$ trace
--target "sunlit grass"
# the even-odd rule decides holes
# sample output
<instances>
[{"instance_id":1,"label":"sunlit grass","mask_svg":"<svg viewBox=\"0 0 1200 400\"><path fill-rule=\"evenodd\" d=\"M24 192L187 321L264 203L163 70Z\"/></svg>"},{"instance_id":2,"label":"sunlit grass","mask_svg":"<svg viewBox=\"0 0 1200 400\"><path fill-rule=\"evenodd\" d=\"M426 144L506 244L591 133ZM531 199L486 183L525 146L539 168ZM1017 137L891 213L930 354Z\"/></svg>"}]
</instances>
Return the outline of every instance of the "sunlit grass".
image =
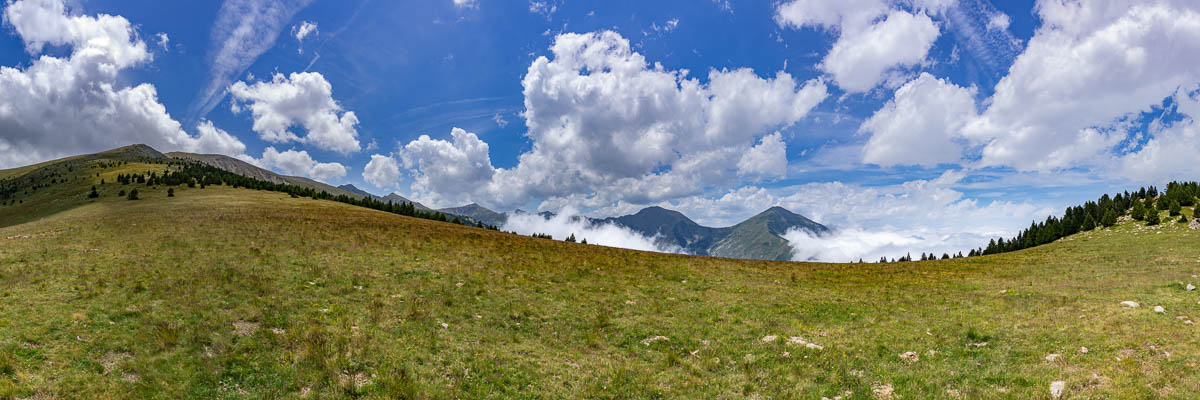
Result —
<instances>
[{"instance_id":1,"label":"sunlit grass","mask_svg":"<svg viewBox=\"0 0 1200 400\"><path fill-rule=\"evenodd\" d=\"M902 398L1048 398L1050 381L1064 380L1071 398L1188 398L1200 392L1200 333L1185 321L1200 318L1200 294L1182 289L1189 282L1200 285L1200 233L1172 221L1150 228L1131 223L1070 237L1054 244L996 256L919 263L823 264L730 260L648 253L535 239L393 215L337 203L227 187L176 188L176 197L136 184L143 200L129 201L114 195L121 185L109 183L98 201L81 200L91 185L59 189L78 204L60 208L0 207L0 221L31 221L0 229L0 397L104 398L818 398L850 393L852 398L870 398L889 387ZM822 347L818 350L788 341L793 336ZM1124 299L1141 303L1140 308L1120 308ZM904 361L900 353L917 352L917 361Z\"/></svg>"}]
</instances>

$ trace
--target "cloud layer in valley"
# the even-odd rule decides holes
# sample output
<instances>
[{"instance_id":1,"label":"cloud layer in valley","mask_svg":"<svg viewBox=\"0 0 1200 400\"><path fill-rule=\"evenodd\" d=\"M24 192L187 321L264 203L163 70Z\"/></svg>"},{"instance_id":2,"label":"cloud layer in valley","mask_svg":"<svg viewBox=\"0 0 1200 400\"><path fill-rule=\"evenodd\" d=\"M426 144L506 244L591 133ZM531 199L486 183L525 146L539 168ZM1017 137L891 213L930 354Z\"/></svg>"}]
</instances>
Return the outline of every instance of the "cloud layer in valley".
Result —
<instances>
[{"instance_id":1,"label":"cloud layer in valley","mask_svg":"<svg viewBox=\"0 0 1200 400\"><path fill-rule=\"evenodd\" d=\"M679 252L679 249L667 247L656 243L654 238L644 236L627 228L613 224L591 224L575 210L567 209L551 217L529 213L517 213L509 215L508 221L499 229L506 231L516 232L523 235L542 234L549 234L556 240L563 240L573 234L579 242L586 239L589 244L602 245L637 250L667 252Z\"/></svg>"}]
</instances>

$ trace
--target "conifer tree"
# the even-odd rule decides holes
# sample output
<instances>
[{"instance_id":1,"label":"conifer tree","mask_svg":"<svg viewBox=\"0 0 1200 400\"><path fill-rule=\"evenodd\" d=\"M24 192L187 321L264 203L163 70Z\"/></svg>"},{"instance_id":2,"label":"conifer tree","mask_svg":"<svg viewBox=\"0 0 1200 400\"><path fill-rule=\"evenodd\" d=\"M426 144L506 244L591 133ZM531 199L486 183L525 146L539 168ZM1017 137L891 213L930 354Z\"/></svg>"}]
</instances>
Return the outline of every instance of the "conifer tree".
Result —
<instances>
[{"instance_id":1,"label":"conifer tree","mask_svg":"<svg viewBox=\"0 0 1200 400\"><path fill-rule=\"evenodd\" d=\"M1105 213L1102 218L1101 223L1105 228L1111 227L1116 224L1116 213L1112 209L1108 209Z\"/></svg>"},{"instance_id":2,"label":"conifer tree","mask_svg":"<svg viewBox=\"0 0 1200 400\"><path fill-rule=\"evenodd\" d=\"M172 188L168 188L167 195L167 197L174 197L174 189Z\"/></svg>"},{"instance_id":3,"label":"conifer tree","mask_svg":"<svg viewBox=\"0 0 1200 400\"><path fill-rule=\"evenodd\" d=\"M1169 207L1169 215L1173 217L1181 215L1181 208L1180 204L1176 201L1172 200Z\"/></svg>"},{"instance_id":4,"label":"conifer tree","mask_svg":"<svg viewBox=\"0 0 1200 400\"><path fill-rule=\"evenodd\" d=\"M1092 231L1095 227L1095 222L1090 214L1085 214L1084 221L1082 227L1081 226L1082 231Z\"/></svg>"},{"instance_id":5,"label":"conifer tree","mask_svg":"<svg viewBox=\"0 0 1200 400\"><path fill-rule=\"evenodd\" d=\"M91 191L88 196L88 198L98 198L99 196L99 194L95 186L92 186Z\"/></svg>"},{"instance_id":6,"label":"conifer tree","mask_svg":"<svg viewBox=\"0 0 1200 400\"><path fill-rule=\"evenodd\" d=\"M127 197L128 200L138 200L138 193L137 189L132 189L129 193Z\"/></svg>"},{"instance_id":7,"label":"conifer tree","mask_svg":"<svg viewBox=\"0 0 1200 400\"><path fill-rule=\"evenodd\" d=\"M1145 216L1145 208L1142 202L1138 201L1134 201L1131 213L1132 218L1138 221L1144 220Z\"/></svg>"},{"instance_id":8,"label":"conifer tree","mask_svg":"<svg viewBox=\"0 0 1200 400\"><path fill-rule=\"evenodd\" d=\"M572 243L576 242L576 238L574 234L572 232L565 240L566 242L570 242Z\"/></svg>"},{"instance_id":9,"label":"conifer tree","mask_svg":"<svg viewBox=\"0 0 1200 400\"><path fill-rule=\"evenodd\" d=\"M1148 226L1158 225L1160 222L1159 214L1157 210L1152 208L1147 209L1145 220Z\"/></svg>"}]
</instances>

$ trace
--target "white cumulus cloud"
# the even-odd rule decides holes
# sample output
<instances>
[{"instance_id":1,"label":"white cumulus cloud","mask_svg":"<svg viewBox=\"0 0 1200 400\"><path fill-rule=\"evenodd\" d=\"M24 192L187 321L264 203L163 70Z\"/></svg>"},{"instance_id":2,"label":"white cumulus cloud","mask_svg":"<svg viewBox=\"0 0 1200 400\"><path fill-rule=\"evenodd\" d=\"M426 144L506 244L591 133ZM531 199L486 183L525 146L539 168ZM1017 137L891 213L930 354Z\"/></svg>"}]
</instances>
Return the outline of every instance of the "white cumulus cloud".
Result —
<instances>
[{"instance_id":1,"label":"white cumulus cloud","mask_svg":"<svg viewBox=\"0 0 1200 400\"><path fill-rule=\"evenodd\" d=\"M942 163L956 163L961 160L963 149L961 129L976 114L973 88L963 88L943 79L938 79L927 73L922 73L919 77L905 84L895 91L894 98L862 124L859 130L873 134L863 149L863 162L877 164L886 167L896 165L919 165L931 168Z\"/></svg>"},{"instance_id":2,"label":"white cumulus cloud","mask_svg":"<svg viewBox=\"0 0 1200 400\"><path fill-rule=\"evenodd\" d=\"M1188 178L1191 169L1172 160L1193 147L1192 120L1152 124L1147 131L1138 126L1140 118L1174 99L1183 115L1192 89L1200 85L1200 72L1194 66L1200 64L1200 4L1188 1L1158 1L1106 0L1083 2L1040 1L1035 10L1042 24L986 100L981 101L982 110L976 109L973 90L924 74L904 85L889 102L859 128L872 135L863 149L863 161L883 165L932 165L957 162L970 167L1012 167L1019 171L1056 171L1081 168L1144 182L1147 178ZM1004 24L1004 17L993 13L993 30Z\"/></svg>"},{"instance_id":3,"label":"white cumulus cloud","mask_svg":"<svg viewBox=\"0 0 1200 400\"><path fill-rule=\"evenodd\" d=\"M332 85L318 72L302 72L288 75L276 73L270 81L257 82L249 85L240 81L231 86L229 90L233 97L233 110L236 114L244 107L248 107L254 120L252 129L264 140L275 143L300 142L344 154L360 150L356 127L358 120L353 111L345 111L332 97ZM302 138L290 129L298 124L307 131Z\"/></svg>"},{"instance_id":4,"label":"white cumulus cloud","mask_svg":"<svg viewBox=\"0 0 1200 400\"><path fill-rule=\"evenodd\" d=\"M399 181L401 174L399 166L397 162L393 157L376 154L371 156L371 160L366 165L362 174L364 181L373 185L379 188L390 188L395 186Z\"/></svg>"},{"instance_id":5,"label":"white cumulus cloud","mask_svg":"<svg viewBox=\"0 0 1200 400\"><path fill-rule=\"evenodd\" d=\"M785 178L787 169L786 146L779 131L762 138L759 143L743 154L738 162L738 173L744 175L755 175L767 177Z\"/></svg>"},{"instance_id":6,"label":"white cumulus cloud","mask_svg":"<svg viewBox=\"0 0 1200 400\"><path fill-rule=\"evenodd\" d=\"M1160 104L1182 87L1200 82L1200 72L1195 67L1200 61L1200 4L1182 1L1112 1L1085 2L1041 2L1036 9L1043 23L997 87L985 112L963 130L966 136L986 145L981 150L981 165L1010 166L1023 170L1048 170L1096 164L1126 136L1125 120Z\"/></svg>"},{"instance_id":7,"label":"white cumulus cloud","mask_svg":"<svg viewBox=\"0 0 1200 400\"><path fill-rule=\"evenodd\" d=\"M152 56L130 22L123 17L103 14L97 16L71 15L61 0L27 0L7 3L2 19L23 41L27 52L36 56L48 45L69 47L69 54L62 57L43 55L36 57L27 68L0 67L0 147L0 167L23 165L58 157L103 150L135 143L144 143L163 151L185 151L238 155L246 148L238 139L202 121L196 128L200 136L189 135L159 101L156 88L146 83L127 86L121 77L123 71L152 62Z\"/></svg>"},{"instance_id":8,"label":"white cumulus cloud","mask_svg":"<svg viewBox=\"0 0 1200 400\"><path fill-rule=\"evenodd\" d=\"M308 21L302 21L301 23L293 27L292 32L297 41L302 41L311 34L318 34L318 27L317 23L312 22Z\"/></svg>"},{"instance_id":9,"label":"white cumulus cloud","mask_svg":"<svg viewBox=\"0 0 1200 400\"><path fill-rule=\"evenodd\" d=\"M304 176L323 181L344 177L347 171L346 167L341 164L333 162L327 163L317 162L305 151L288 150L280 153L273 147L269 147L264 150L262 158L258 160L259 164L265 168L272 169L288 175Z\"/></svg>"},{"instance_id":10,"label":"white cumulus cloud","mask_svg":"<svg viewBox=\"0 0 1200 400\"><path fill-rule=\"evenodd\" d=\"M1195 86L1180 89L1173 98L1178 112L1183 115L1183 119L1167 124L1152 124L1148 132L1153 135L1142 146L1121 157L1114 167L1116 174L1139 183L1160 185L1171 179L1193 179L1200 174L1200 164L1195 161L1196 155L1200 153L1200 120L1200 93L1193 92L1200 89Z\"/></svg>"},{"instance_id":11,"label":"white cumulus cloud","mask_svg":"<svg viewBox=\"0 0 1200 400\"><path fill-rule=\"evenodd\" d=\"M832 48L819 65L821 70L831 75L838 86L851 93L866 92L883 83L896 68L915 66L924 61L935 40L940 36L940 29L924 11L920 10L912 12L898 9L883 0L795 0L779 4L776 9L776 19L780 26L798 28L811 27L835 30L840 35ZM948 5L941 2L934 2L921 8L935 11Z\"/></svg>"},{"instance_id":12,"label":"white cumulus cloud","mask_svg":"<svg viewBox=\"0 0 1200 400\"><path fill-rule=\"evenodd\" d=\"M488 153L489 146L474 134L458 128L453 128L451 133L452 141L436 140L424 135L404 146L400 154L405 167L416 172L412 190L426 195L432 204L451 204L463 193L472 193L487 185L495 172Z\"/></svg>"},{"instance_id":13,"label":"white cumulus cloud","mask_svg":"<svg viewBox=\"0 0 1200 400\"><path fill-rule=\"evenodd\" d=\"M514 207L534 199L589 208L621 201L657 201L695 194L709 188L735 184L740 173L774 177L783 176L779 156L785 147L779 135L771 136L776 129L794 124L828 96L826 85L820 80L798 82L790 75L780 71L772 78L762 78L749 69L709 70L707 83L650 62L632 50L627 39L612 31L559 35L551 49L552 57L538 57L530 66L523 81L525 101L524 119L533 145L514 168L493 168L486 157L486 145L473 135L453 134L455 143L424 137L406 146L405 164L418 168L415 191L427 199L436 196L456 199L447 203L473 201L499 208ZM469 162L449 168L447 154ZM444 168L427 168L421 163L428 158L431 166L448 165ZM456 155L470 148L470 157Z\"/></svg>"},{"instance_id":14,"label":"white cumulus cloud","mask_svg":"<svg viewBox=\"0 0 1200 400\"><path fill-rule=\"evenodd\" d=\"M300 24L293 26L292 31L293 36L300 45L297 49L297 54L303 54L303 43L306 38L311 35L317 35L319 34L317 22L303 21Z\"/></svg>"}]
</instances>

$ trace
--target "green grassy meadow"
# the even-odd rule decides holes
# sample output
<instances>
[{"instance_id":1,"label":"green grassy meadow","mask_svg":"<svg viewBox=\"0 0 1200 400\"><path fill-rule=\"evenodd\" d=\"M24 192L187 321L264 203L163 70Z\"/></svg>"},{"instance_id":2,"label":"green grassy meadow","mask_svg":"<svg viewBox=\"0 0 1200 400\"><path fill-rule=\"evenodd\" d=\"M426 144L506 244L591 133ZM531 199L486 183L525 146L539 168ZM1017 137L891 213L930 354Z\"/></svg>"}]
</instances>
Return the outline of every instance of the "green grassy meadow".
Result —
<instances>
[{"instance_id":1,"label":"green grassy meadow","mask_svg":"<svg viewBox=\"0 0 1200 400\"><path fill-rule=\"evenodd\" d=\"M166 198L166 188L114 184L116 173L165 169L165 165L130 165L100 170L77 169L70 183L40 190L19 204L0 209L0 399L192 398L239 399L311 398L686 399L1050 398L1051 381L1066 381L1063 398L1195 398L1200 391L1200 326L1200 293L1183 289L1189 283L1200 285L1200 233L1170 219L1155 228L1127 222L1018 252L953 260L881 264L826 264L734 260L651 253L538 239L401 216L343 204L246 189L175 187L176 197ZM106 178L99 200L85 199L92 181ZM115 192L137 187L143 200L120 199ZM1138 309L1121 307L1125 300L1140 302Z\"/></svg>"}]
</instances>

